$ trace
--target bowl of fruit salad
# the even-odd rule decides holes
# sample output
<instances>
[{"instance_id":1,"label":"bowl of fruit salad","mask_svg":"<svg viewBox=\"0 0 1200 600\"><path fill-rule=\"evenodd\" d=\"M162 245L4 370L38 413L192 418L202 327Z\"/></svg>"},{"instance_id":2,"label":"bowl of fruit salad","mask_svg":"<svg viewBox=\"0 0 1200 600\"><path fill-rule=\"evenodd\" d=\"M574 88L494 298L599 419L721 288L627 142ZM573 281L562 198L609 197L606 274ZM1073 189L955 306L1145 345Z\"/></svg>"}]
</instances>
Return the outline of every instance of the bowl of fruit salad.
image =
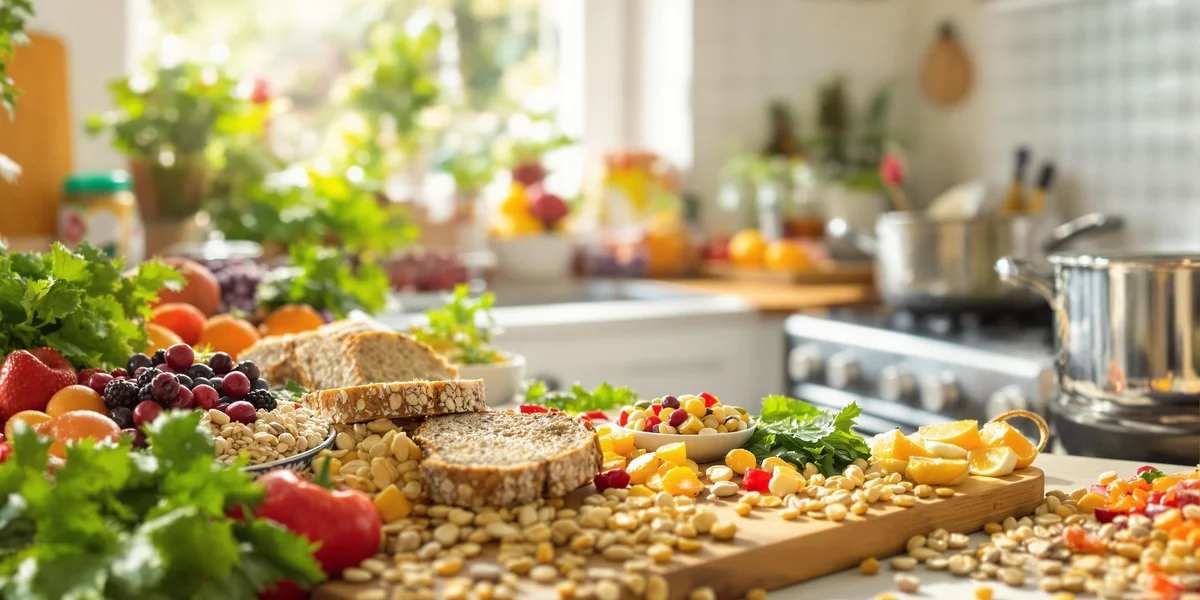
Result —
<instances>
[{"instance_id":1,"label":"bowl of fruit salad","mask_svg":"<svg viewBox=\"0 0 1200 600\"><path fill-rule=\"evenodd\" d=\"M615 427L633 432L635 446L651 452L669 443L685 442L687 457L699 463L720 460L728 451L746 445L753 433L756 424L744 408L722 404L718 398L707 392L697 395L667 396L650 400L643 400L622 409L617 418Z\"/></svg>"}]
</instances>

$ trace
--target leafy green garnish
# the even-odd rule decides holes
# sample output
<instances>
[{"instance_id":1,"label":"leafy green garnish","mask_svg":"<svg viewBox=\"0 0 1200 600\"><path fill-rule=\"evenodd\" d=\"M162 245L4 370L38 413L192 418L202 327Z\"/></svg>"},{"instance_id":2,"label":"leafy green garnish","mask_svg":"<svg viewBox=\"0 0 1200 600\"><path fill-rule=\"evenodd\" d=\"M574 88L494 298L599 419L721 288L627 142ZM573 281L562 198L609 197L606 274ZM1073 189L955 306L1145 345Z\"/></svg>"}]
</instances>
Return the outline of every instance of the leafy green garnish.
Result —
<instances>
[{"instance_id":1,"label":"leafy green garnish","mask_svg":"<svg viewBox=\"0 0 1200 600\"><path fill-rule=\"evenodd\" d=\"M1158 470L1149 470L1140 474L1138 477L1148 483L1152 483L1153 481L1166 475L1163 472Z\"/></svg>"},{"instance_id":2,"label":"leafy green garnish","mask_svg":"<svg viewBox=\"0 0 1200 600\"><path fill-rule=\"evenodd\" d=\"M143 322L150 314L150 304L164 285L177 286L183 278L170 267L157 262L142 263L130 276L122 276L122 260L112 259L86 242L73 252L57 242L47 254L10 252L0 243L0 357L14 350L47 347L57 350L77 368L101 366L110 367L124 365L131 354L144 348L147 342Z\"/></svg>"},{"instance_id":3,"label":"leafy green garnish","mask_svg":"<svg viewBox=\"0 0 1200 600\"><path fill-rule=\"evenodd\" d=\"M128 436L116 444L96 444L90 440L67 448L66 463L49 478L47 473L49 441L20 423L12 439L14 452L0 469L0 597L12 600L56 598L131 598L182 599L251 598L266 586L286 578L309 588L325 578L305 539L265 520L230 518L226 513L241 506L244 515L262 500L263 491L242 468L245 459L230 467L215 460L212 437L200 424L200 413L171 411L149 426L150 451L131 451Z\"/></svg>"},{"instance_id":4,"label":"leafy green garnish","mask_svg":"<svg viewBox=\"0 0 1200 600\"><path fill-rule=\"evenodd\" d=\"M297 403L301 401L302 396L310 392L304 386L293 380L289 379L283 388L275 389L271 389L272 393L276 398L278 402L288 402Z\"/></svg>"},{"instance_id":5,"label":"leafy green garnish","mask_svg":"<svg viewBox=\"0 0 1200 600\"><path fill-rule=\"evenodd\" d=\"M596 411L614 410L635 403L639 398L638 394L627 387L615 387L603 381L595 390L589 391L577 382L569 390L549 392L544 381L535 381L529 384L525 396L525 404L536 404L574 414Z\"/></svg>"},{"instance_id":6,"label":"leafy green garnish","mask_svg":"<svg viewBox=\"0 0 1200 600\"><path fill-rule=\"evenodd\" d=\"M418 340L429 345L455 364L490 364L505 361L504 356L491 346L491 329L495 326L490 310L496 300L493 292L485 292L477 299L471 300L468 285L459 284L455 288L453 295L443 306L425 311L427 323L410 331ZM481 327L479 323L481 319L486 323Z\"/></svg>"},{"instance_id":7,"label":"leafy green garnish","mask_svg":"<svg viewBox=\"0 0 1200 600\"><path fill-rule=\"evenodd\" d=\"M289 251L291 266L276 269L258 287L256 300L259 306L271 310L290 303L308 304L317 310L331 310L336 318L342 318L354 310L361 310L369 314L379 313L385 307L389 285L388 278L381 268L372 262L363 260L353 269L350 257L335 248L304 245L294 245Z\"/></svg>"},{"instance_id":8,"label":"leafy green garnish","mask_svg":"<svg viewBox=\"0 0 1200 600\"><path fill-rule=\"evenodd\" d=\"M851 403L834 415L807 403L783 396L771 396L764 399L758 427L745 447L753 453L759 461L771 456L775 456L800 466L813 462L824 475L831 475L842 471L857 459L870 457L870 450L863 438L853 432L854 420L862 411L855 403Z\"/></svg>"}]
</instances>

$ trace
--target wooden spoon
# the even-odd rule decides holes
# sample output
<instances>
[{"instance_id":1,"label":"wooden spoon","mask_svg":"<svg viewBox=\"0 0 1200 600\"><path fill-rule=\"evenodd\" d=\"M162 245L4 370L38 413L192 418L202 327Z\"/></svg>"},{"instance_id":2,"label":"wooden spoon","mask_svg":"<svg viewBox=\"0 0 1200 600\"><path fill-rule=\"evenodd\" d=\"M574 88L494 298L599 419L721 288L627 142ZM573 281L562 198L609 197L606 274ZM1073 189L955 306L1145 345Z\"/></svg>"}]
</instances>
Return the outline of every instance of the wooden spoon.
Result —
<instances>
[{"instance_id":1,"label":"wooden spoon","mask_svg":"<svg viewBox=\"0 0 1200 600\"><path fill-rule=\"evenodd\" d=\"M949 22L944 22L939 29L937 38L926 55L922 72L922 86L927 97L936 105L946 107L954 106L964 100L969 94L972 86L973 74L971 62L957 36L953 25Z\"/></svg>"}]
</instances>

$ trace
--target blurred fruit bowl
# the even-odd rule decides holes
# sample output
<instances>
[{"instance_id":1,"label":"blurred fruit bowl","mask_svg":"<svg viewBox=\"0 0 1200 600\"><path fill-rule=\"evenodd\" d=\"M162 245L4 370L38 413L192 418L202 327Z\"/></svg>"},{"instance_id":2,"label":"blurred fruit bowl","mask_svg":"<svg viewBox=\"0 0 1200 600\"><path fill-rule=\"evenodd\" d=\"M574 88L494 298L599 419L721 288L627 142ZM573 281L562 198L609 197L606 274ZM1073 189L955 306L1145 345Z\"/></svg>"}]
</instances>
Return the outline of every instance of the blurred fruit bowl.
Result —
<instances>
[{"instance_id":1,"label":"blurred fruit bowl","mask_svg":"<svg viewBox=\"0 0 1200 600\"><path fill-rule=\"evenodd\" d=\"M453 290L456 285L471 283L473 279L487 279L496 264L496 257L491 251L458 253L436 250L417 250L389 259L385 266L393 289L402 292L437 292Z\"/></svg>"},{"instance_id":2,"label":"blurred fruit bowl","mask_svg":"<svg viewBox=\"0 0 1200 600\"><path fill-rule=\"evenodd\" d=\"M570 236L558 234L541 234L543 235L491 240L491 246L497 257L498 272L501 277L512 280L530 281L535 280L540 281L566 279L571 277L575 243Z\"/></svg>"}]
</instances>

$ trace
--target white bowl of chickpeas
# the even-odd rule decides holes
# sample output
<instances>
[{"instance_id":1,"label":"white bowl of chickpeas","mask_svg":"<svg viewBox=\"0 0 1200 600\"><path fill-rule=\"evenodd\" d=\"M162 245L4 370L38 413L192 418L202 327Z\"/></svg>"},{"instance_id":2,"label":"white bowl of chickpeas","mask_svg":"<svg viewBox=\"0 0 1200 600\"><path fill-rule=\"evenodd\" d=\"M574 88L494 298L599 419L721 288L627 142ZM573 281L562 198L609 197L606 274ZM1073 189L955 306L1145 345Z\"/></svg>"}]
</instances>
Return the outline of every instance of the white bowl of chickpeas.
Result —
<instances>
[{"instance_id":1,"label":"white bowl of chickpeas","mask_svg":"<svg viewBox=\"0 0 1200 600\"><path fill-rule=\"evenodd\" d=\"M704 393L698 395L666 396L624 407L613 426L633 432L635 446L650 452L664 445L679 442L685 443L688 458L698 463L720 460L732 449L744 446L749 440L755 429L754 421L743 408L723 404L712 394Z\"/></svg>"}]
</instances>

